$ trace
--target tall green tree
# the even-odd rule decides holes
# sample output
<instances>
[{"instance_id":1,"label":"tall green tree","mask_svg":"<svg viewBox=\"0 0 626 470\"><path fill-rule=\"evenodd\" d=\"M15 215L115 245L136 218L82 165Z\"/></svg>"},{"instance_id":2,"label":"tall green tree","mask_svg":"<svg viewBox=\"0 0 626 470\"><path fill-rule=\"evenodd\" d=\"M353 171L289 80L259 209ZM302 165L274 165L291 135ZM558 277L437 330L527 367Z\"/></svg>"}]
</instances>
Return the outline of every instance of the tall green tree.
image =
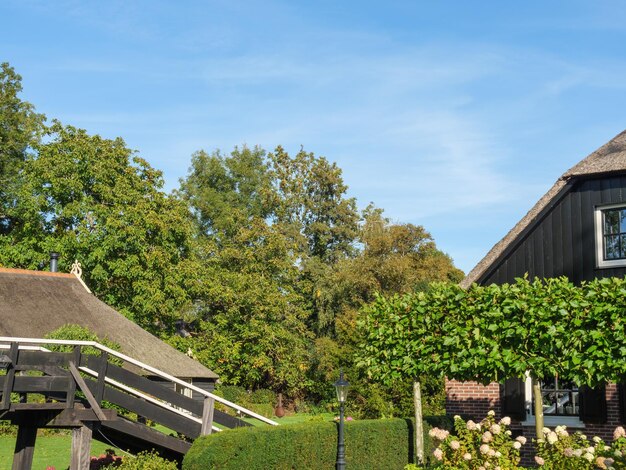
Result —
<instances>
[{"instance_id":1,"label":"tall green tree","mask_svg":"<svg viewBox=\"0 0 626 470\"><path fill-rule=\"evenodd\" d=\"M46 261L50 251L57 251L62 255L60 267L66 271L75 258L81 262L86 281L99 298L118 309L144 327L152 330L171 325L189 300L177 267L189 258L192 227L185 205L164 193L162 174L128 149L122 139L111 140L89 135L86 131L55 122L47 130L45 141L34 145L34 151L23 164L13 206L7 211L14 224L13 231L0 238L0 263L6 266L36 269Z\"/></svg>"},{"instance_id":2,"label":"tall green tree","mask_svg":"<svg viewBox=\"0 0 626 470\"><path fill-rule=\"evenodd\" d=\"M45 117L41 114L36 113L33 105L21 99L19 95L22 91L21 77L7 62L0 64L0 235L8 233L14 228L14 222L7 211L17 202L14 194L17 177L22 166L27 157L28 149L38 142L42 130Z\"/></svg>"}]
</instances>

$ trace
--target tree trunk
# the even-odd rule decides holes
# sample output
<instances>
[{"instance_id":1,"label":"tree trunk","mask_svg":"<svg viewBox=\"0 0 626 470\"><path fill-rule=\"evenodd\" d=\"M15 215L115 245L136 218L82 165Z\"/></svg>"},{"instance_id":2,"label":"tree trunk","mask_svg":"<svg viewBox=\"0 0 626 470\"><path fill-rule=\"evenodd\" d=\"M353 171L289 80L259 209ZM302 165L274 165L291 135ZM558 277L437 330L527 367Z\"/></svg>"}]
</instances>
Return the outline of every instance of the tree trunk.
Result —
<instances>
[{"instance_id":1,"label":"tree trunk","mask_svg":"<svg viewBox=\"0 0 626 470\"><path fill-rule=\"evenodd\" d=\"M540 382L534 377L532 377L532 387L534 403L535 427L536 431L536 435L537 439L543 439L543 429L544 425L543 406Z\"/></svg>"},{"instance_id":2,"label":"tree trunk","mask_svg":"<svg viewBox=\"0 0 626 470\"><path fill-rule=\"evenodd\" d=\"M415 418L415 452L418 464L424 464L424 445L423 424L422 407L420 383L417 379L413 383Z\"/></svg>"}]
</instances>

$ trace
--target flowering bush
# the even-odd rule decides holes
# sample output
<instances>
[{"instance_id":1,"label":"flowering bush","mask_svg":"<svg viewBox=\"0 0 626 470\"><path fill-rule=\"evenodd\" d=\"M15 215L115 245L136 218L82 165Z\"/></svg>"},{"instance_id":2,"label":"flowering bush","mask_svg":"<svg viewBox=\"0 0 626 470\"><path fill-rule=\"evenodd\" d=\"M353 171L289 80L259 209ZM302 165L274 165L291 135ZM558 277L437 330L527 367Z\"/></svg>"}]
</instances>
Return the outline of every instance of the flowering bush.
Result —
<instances>
[{"instance_id":1,"label":"flowering bush","mask_svg":"<svg viewBox=\"0 0 626 470\"><path fill-rule=\"evenodd\" d=\"M535 462L539 465L541 469L550 470L554 469L573 470L600 469L605 470L626 468L626 432L622 426L615 428L612 446L606 445L600 437L594 437L590 442L586 436L579 432L569 434L565 426L558 426L552 431L547 428L543 429L544 438L537 441L538 454L535 458Z\"/></svg>"},{"instance_id":2,"label":"flowering bush","mask_svg":"<svg viewBox=\"0 0 626 470\"><path fill-rule=\"evenodd\" d=\"M498 423L495 419L495 413L491 410L485 419L478 424L470 420L466 422L458 416L454 416L454 423L455 435L438 428L431 429L430 436L441 442L433 454L436 460L447 469L503 470L516 469L520 461L520 449L527 441L522 435L514 440L511 436L511 432L508 428L511 422L510 418L504 417Z\"/></svg>"}]
</instances>

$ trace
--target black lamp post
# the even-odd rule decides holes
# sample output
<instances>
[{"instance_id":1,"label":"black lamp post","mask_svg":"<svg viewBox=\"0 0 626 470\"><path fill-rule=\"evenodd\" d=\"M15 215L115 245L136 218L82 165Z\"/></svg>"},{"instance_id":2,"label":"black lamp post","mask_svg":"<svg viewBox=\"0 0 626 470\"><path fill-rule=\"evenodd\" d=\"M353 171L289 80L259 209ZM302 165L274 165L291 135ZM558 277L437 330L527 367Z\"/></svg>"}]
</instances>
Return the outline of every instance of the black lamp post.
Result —
<instances>
[{"instance_id":1,"label":"black lamp post","mask_svg":"<svg viewBox=\"0 0 626 470\"><path fill-rule=\"evenodd\" d=\"M340 413L338 439L337 451L336 470L344 470L346 465L345 456L344 431L344 405L348 394L349 384L344 378L342 369L340 372L340 379L334 384L336 389L338 399L340 406Z\"/></svg>"}]
</instances>

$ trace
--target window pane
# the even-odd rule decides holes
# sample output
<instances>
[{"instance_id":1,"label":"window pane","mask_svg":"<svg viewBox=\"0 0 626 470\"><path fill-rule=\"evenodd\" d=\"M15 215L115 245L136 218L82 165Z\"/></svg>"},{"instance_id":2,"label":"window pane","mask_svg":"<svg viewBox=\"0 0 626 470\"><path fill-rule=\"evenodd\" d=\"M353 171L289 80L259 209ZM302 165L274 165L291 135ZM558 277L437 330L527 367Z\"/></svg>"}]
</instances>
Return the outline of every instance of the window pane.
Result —
<instances>
[{"instance_id":1,"label":"window pane","mask_svg":"<svg viewBox=\"0 0 626 470\"><path fill-rule=\"evenodd\" d=\"M604 234L615 234L619 233L620 210L605 210L604 213Z\"/></svg>"},{"instance_id":2,"label":"window pane","mask_svg":"<svg viewBox=\"0 0 626 470\"><path fill-rule=\"evenodd\" d=\"M620 237L618 236L605 236L605 259L609 260L612 259L620 259L620 249L619 245Z\"/></svg>"},{"instance_id":3,"label":"window pane","mask_svg":"<svg viewBox=\"0 0 626 470\"><path fill-rule=\"evenodd\" d=\"M619 210L620 228L620 233L626 233L626 209L621 209Z\"/></svg>"}]
</instances>

